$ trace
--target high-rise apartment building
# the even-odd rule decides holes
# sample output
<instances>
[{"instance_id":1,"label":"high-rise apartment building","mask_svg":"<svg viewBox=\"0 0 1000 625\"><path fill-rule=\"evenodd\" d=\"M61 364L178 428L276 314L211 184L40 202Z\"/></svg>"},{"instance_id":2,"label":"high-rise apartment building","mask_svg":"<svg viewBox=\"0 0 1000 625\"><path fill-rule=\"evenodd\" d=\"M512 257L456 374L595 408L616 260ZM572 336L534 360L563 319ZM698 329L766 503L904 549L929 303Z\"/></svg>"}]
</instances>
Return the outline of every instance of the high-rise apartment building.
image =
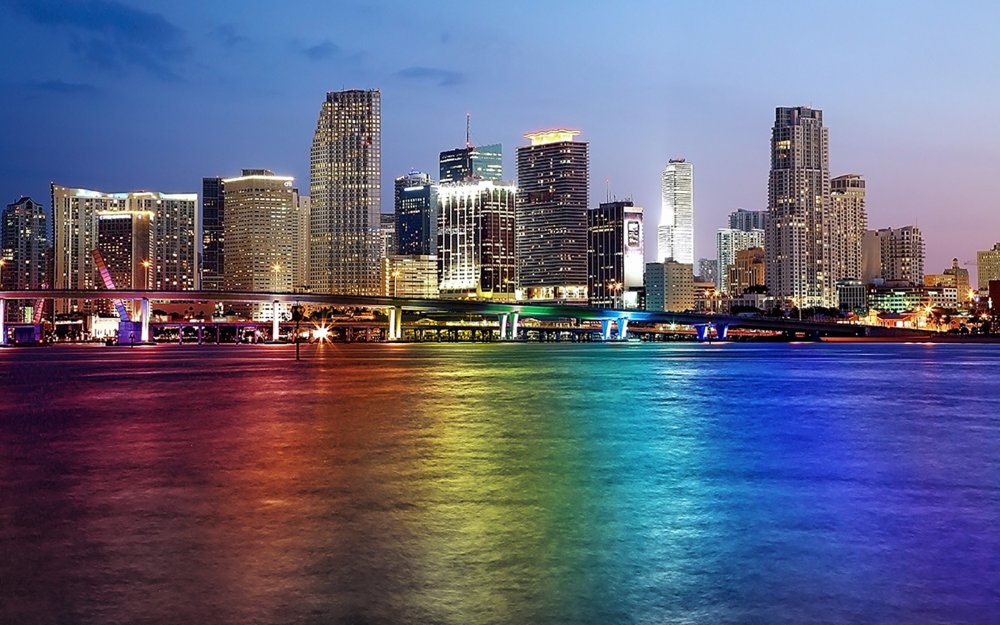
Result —
<instances>
[{"instance_id":1,"label":"high-rise apartment building","mask_svg":"<svg viewBox=\"0 0 1000 625\"><path fill-rule=\"evenodd\" d=\"M444 184L439 188L438 243L437 262L441 297L512 300L516 290L515 217L517 188L509 185L499 185L486 181L470 181L462 183Z\"/></svg>"},{"instance_id":2,"label":"high-rise apartment building","mask_svg":"<svg viewBox=\"0 0 1000 625\"><path fill-rule=\"evenodd\" d=\"M49 263L51 255L48 218L43 206L27 197L21 197L17 202L7 205L3 212L0 224L0 290L40 289L51 284L51 273ZM28 308L35 302L9 302L0 312L8 320L22 320L34 311Z\"/></svg>"},{"instance_id":3,"label":"high-rise apartment building","mask_svg":"<svg viewBox=\"0 0 1000 625\"><path fill-rule=\"evenodd\" d=\"M413 171L405 176L395 178L395 247L399 255L435 255L437 239L437 202L438 186L431 181L429 174Z\"/></svg>"},{"instance_id":4,"label":"high-rise apartment building","mask_svg":"<svg viewBox=\"0 0 1000 625\"><path fill-rule=\"evenodd\" d=\"M228 291L259 292L293 292L303 281L298 273L302 267L299 239L301 229L292 177L275 175L272 171L264 169L243 169L241 176L224 179L225 229L226 252L224 286ZM265 307L255 305L253 315L262 319L265 315Z\"/></svg>"},{"instance_id":5,"label":"high-rise apartment building","mask_svg":"<svg viewBox=\"0 0 1000 625\"><path fill-rule=\"evenodd\" d=\"M223 289L224 263L224 204L223 183L221 177L205 177L202 182L202 199L201 222L202 244L201 267L201 286L203 290L217 291Z\"/></svg>"},{"instance_id":6,"label":"high-rise apartment building","mask_svg":"<svg viewBox=\"0 0 1000 625\"><path fill-rule=\"evenodd\" d=\"M145 290L151 288L151 260L153 253L154 241L153 228L155 213L146 211L113 211L102 211L97 214L96 236L96 246L99 251L116 287L120 289Z\"/></svg>"},{"instance_id":7,"label":"high-rise apartment building","mask_svg":"<svg viewBox=\"0 0 1000 625\"><path fill-rule=\"evenodd\" d=\"M889 286L922 285L924 274L924 244L920 229L914 225L898 228L886 228L875 231L866 231L863 238L862 253L862 279L867 284L885 284Z\"/></svg>"},{"instance_id":8,"label":"high-rise apartment building","mask_svg":"<svg viewBox=\"0 0 1000 625\"><path fill-rule=\"evenodd\" d=\"M603 203L588 211L588 289L590 305L595 307L634 308L638 306L639 293L643 286L644 259L643 252L643 208L634 206L632 200Z\"/></svg>"},{"instance_id":9,"label":"high-rise apartment building","mask_svg":"<svg viewBox=\"0 0 1000 625\"><path fill-rule=\"evenodd\" d=\"M979 291L987 291L989 288L989 282L992 281L1000 280L1000 243L996 243L991 250L977 251L977 286Z\"/></svg>"},{"instance_id":10,"label":"high-rise apartment building","mask_svg":"<svg viewBox=\"0 0 1000 625\"><path fill-rule=\"evenodd\" d=\"M829 171L828 129L823 126L822 111L805 107L778 107L772 134L765 249L767 256L767 284L771 295L777 300L791 300L795 306L836 306L835 282L831 278L830 176Z\"/></svg>"},{"instance_id":11,"label":"high-rise apartment building","mask_svg":"<svg viewBox=\"0 0 1000 625\"><path fill-rule=\"evenodd\" d=\"M441 152L439 160L439 175L441 183L451 183L482 180L502 185L502 144L490 144L481 146L468 145L462 148Z\"/></svg>"},{"instance_id":12,"label":"high-rise apartment building","mask_svg":"<svg viewBox=\"0 0 1000 625\"><path fill-rule=\"evenodd\" d=\"M845 279L859 279L863 274L862 251L864 234L867 229L867 216L865 206L865 179L860 175L854 173L831 178L830 226L831 230L830 244L831 252L831 276L834 281Z\"/></svg>"},{"instance_id":13,"label":"high-rise apartment building","mask_svg":"<svg viewBox=\"0 0 1000 625\"><path fill-rule=\"evenodd\" d=\"M740 208L729 214L729 228L733 229L746 231L753 230L764 230L766 227L768 211L754 211Z\"/></svg>"},{"instance_id":14,"label":"high-rise apartment building","mask_svg":"<svg viewBox=\"0 0 1000 625\"><path fill-rule=\"evenodd\" d=\"M715 281L717 289L724 293L730 293L730 270L734 263L738 252L752 248L763 248L765 240L765 231L757 229L743 230L728 228L722 228L717 231L717 261L719 270Z\"/></svg>"},{"instance_id":15,"label":"high-rise apartment building","mask_svg":"<svg viewBox=\"0 0 1000 625\"><path fill-rule=\"evenodd\" d=\"M673 260L646 264L644 279L646 295L646 310L659 311L681 312L693 310L695 305L695 289L693 277L693 265L684 263L679 263Z\"/></svg>"},{"instance_id":16,"label":"high-rise apartment building","mask_svg":"<svg viewBox=\"0 0 1000 625\"><path fill-rule=\"evenodd\" d=\"M526 299L583 303L587 302L587 225L589 160L588 143L574 140L577 130L558 129L525 134L531 144L517 149L518 177L517 242L518 282Z\"/></svg>"},{"instance_id":17,"label":"high-rise apartment building","mask_svg":"<svg viewBox=\"0 0 1000 625\"><path fill-rule=\"evenodd\" d=\"M380 243L379 252L381 258L398 254L397 247L396 218L394 214L380 213L379 230L379 239Z\"/></svg>"},{"instance_id":18,"label":"high-rise apartment building","mask_svg":"<svg viewBox=\"0 0 1000 625\"><path fill-rule=\"evenodd\" d=\"M109 193L79 188L72 188L51 184L54 227L54 269L53 282L56 289L95 289L100 283L93 260L92 251L99 248L99 220L111 219L114 214L131 214L132 223L139 223L141 215L148 215L149 242L133 241L133 250L148 249L148 254L137 253L132 262L147 263L142 274L150 289L175 291L200 288L199 263L199 219L198 195L194 193L169 194L145 191L122 193ZM58 312L95 309L87 303L73 300L57 305ZM116 264L119 260L105 257L107 263ZM141 233L145 228L139 228L133 233Z\"/></svg>"},{"instance_id":19,"label":"high-rise apartment building","mask_svg":"<svg viewBox=\"0 0 1000 625\"><path fill-rule=\"evenodd\" d=\"M662 172L661 185L661 210L660 225L658 229L658 256L660 261L671 258L681 263L694 265L694 221L693 198L693 165L683 159L671 159Z\"/></svg>"},{"instance_id":20,"label":"high-rise apartment building","mask_svg":"<svg viewBox=\"0 0 1000 625\"><path fill-rule=\"evenodd\" d=\"M320 293L375 294L379 291L378 271L381 254L380 223L381 131L380 94L379 90L350 90L327 93L320 112L312 145L310 163L311 224L310 231L310 286L312 291Z\"/></svg>"},{"instance_id":21,"label":"high-rise apartment building","mask_svg":"<svg viewBox=\"0 0 1000 625\"><path fill-rule=\"evenodd\" d=\"M48 268L48 259L50 255L49 222L43 206L28 197L21 197L18 201L6 206L2 216L2 239L0 239L0 258L4 262L0 272L0 290L10 290L39 289L44 284L51 284Z\"/></svg>"}]
</instances>

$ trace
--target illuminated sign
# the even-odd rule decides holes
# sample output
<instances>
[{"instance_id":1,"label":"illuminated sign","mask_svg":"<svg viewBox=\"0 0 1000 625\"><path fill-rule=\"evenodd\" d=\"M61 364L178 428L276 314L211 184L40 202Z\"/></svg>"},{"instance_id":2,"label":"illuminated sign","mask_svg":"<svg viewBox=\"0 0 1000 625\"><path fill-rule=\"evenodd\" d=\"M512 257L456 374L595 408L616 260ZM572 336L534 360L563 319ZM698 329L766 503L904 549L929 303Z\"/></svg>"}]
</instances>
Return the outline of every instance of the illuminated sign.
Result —
<instances>
[{"instance_id":1,"label":"illuminated sign","mask_svg":"<svg viewBox=\"0 0 1000 625\"><path fill-rule=\"evenodd\" d=\"M553 129L551 130L540 131L525 134L524 137L530 140L532 146L543 145L552 143L572 141L574 136L579 135L581 131L569 129Z\"/></svg>"}]
</instances>

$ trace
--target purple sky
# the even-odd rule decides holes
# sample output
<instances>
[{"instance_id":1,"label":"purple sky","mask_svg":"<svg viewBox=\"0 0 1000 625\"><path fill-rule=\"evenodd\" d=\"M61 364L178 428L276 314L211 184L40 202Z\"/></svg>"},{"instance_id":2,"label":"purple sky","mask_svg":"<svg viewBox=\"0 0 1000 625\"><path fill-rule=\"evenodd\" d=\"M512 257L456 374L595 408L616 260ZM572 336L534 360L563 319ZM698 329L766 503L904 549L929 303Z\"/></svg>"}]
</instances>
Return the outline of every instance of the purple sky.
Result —
<instances>
[{"instance_id":1,"label":"purple sky","mask_svg":"<svg viewBox=\"0 0 1000 625\"><path fill-rule=\"evenodd\" d=\"M618 199L629 196L647 209L647 250L652 253L659 210L659 173L668 158L682 156L695 164L696 257L715 257L714 232L735 208L765 207L770 129L775 106L809 105L822 109L830 131L832 174L861 173L867 178L870 227L920 225L927 243L927 272L940 272L954 255L965 262L1000 239L1000 212L992 185L1000 154L1000 39L996 35L1000 6L984 2L681 2L667 1L599 3L516 0L489 4L470 2L206 2L199 0L0 0L0 22L5 25L4 54L0 55L4 100L0 123L0 202L12 202L25 193L48 205L48 181L108 190L200 191L201 176L234 174L243 167L265 167L297 177L299 187L308 189L308 151L323 92L345 88L381 88L383 95L383 212L391 211L391 178L413 167L436 173L437 153L464 142L464 113L473 112L473 141L504 144L506 176L514 179L514 150L525 131L554 126L578 127L591 146L591 204L604 200L607 186Z\"/></svg>"}]
</instances>

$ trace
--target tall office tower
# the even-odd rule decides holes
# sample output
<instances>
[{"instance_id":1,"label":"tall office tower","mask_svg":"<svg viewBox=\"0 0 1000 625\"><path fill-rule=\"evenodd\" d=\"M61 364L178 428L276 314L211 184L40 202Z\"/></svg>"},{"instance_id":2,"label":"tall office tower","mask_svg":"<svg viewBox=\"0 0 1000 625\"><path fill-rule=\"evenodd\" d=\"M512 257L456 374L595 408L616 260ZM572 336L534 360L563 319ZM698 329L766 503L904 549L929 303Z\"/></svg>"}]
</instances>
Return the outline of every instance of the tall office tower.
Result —
<instances>
[{"instance_id":1,"label":"tall office tower","mask_svg":"<svg viewBox=\"0 0 1000 625\"><path fill-rule=\"evenodd\" d=\"M753 230L764 230L766 226L768 211L753 211L740 208L729 214L729 228L746 231Z\"/></svg>"},{"instance_id":2,"label":"tall office tower","mask_svg":"<svg viewBox=\"0 0 1000 625\"><path fill-rule=\"evenodd\" d=\"M443 184L439 188L438 245L437 256L440 292L441 297L464 298L489 298L499 300L512 300L516 291L515 212L517 189L510 185L497 185L488 181L470 181L461 183Z\"/></svg>"},{"instance_id":3,"label":"tall office tower","mask_svg":"<svg viewBox=\"0 0 1000 625\"><path fill-rule=\"evenodd\" d=\"M716 277L716 288L723 293L730 293L730 270L735 261L737 252L748 249L764 247L765 231L757 229L747 230L741 230L730 228L722 228L717 231L717 263L718 271Z\"/></svg>"},{"instance_id":4,"label":"tall office tower","mask_svg":"<svg viewBox=\"0 0 1000 625\"><path fill-rule=\"evenodd\" d=\"M643 250L643 209L629 200L604 203L588 211L588 289L590 305L596 307L625 308L637 308L639 301L639 292L643 286L644 259Z\"/></svg>"},{"instance_id":5,"label":"tall office tower","mask_svg":"<svg viewBox=\"0 0 1000 625\"><path fill-rule=\"evenodd\" d=\"M292 177L275 175L272 171L264 169L244 169L241 176L224 179L225 227L226 254L224 284L225 290L247 292L291 292L302 282L298 272L302 266L298 239L300 230ZM254 305L252 312L253 317L258 319L271 318L272 313L269 305Z\"/></svg>"},{"instance_id":6,"label":"tall office tower","mask_svg":"<svg viewBox=\"0 0 1000 625\"><path fill-rule=\"evenodd\" d=\"M466 147L441 152L439 159L439 175L441 183L452 183L473 180L481 180L490 181L502 185L502 144L491 144L482 146L467 145Z\"/></svg>"},{"instance_id":7,"label":"tall office tower","mask_svg":"<svg viewBox=\"0 0 1000 625\"><path fill-rule=\"evenodd\" d=\"M224 264L224 206L223 183L221 177L205 177L202 183L202 206L201 217L202 247L201 286L203 290L217 291L223 289Z\"/></svg>"},{"instance_id":8,"label":"tall office tower","mask_svg":"<svg viewBox=\"0 0 1000 625\"><path fill-rule=\"evenodd\" d=\"M198 231L199 217L198 195L194 193L170 194L150 192L107 193L85 189L64 187L53 183L51 189L54 225L54 286L58 289L95 289L100 282L92 258L92 251L98 247L98 216L108 219L112 213L150 214L150 253L145 259L137 254L133 262L149 261L143 274L150 288L156 290L187 290L200 288ZM57 305L57 312L93 310L87 303L73 300ZM105 257L105 261L118 262Z\"/></svg>"},{"instance_id":9,"label":"tall office tower","mask_svg":"<svg viewBox=\"0 0 1000 625\"><path fill-rule=\"evenodd\" d=\"M698 260L696 275L704 281L715 282L717 281L718 271L718 262L717 258L711 259L702 258Z\"/></svg>"},{"instance_id":10,"label":"tall office tower","mask_svg":"<svg viewBox=\"0 0 1000 625\"><path fill-rule=\"evenodd\" d=\"M2 245L0 255L4 265L0 269L0 289L9 290L39 289L44 284L51 284L51 279L47 270L49 251L49 232L48 219L43 206L27 197L21 197L18 201L6 206L2 219Z\"/></svg>"},{"instance_id":11,"label":"tall office tower","mask_svg":"<svg viewBox=\"0 0 1000 625\"><path fill-rule=\"evenodd\" d=\"M996 243L991 250L981 251L977 251L977 286L980 291L985 291L989 289L989 282L992 281L1000 280L1000 243Z\"/></svg>"},{"instance_id":12,"label":"tall office tower","mask_svg":"<svg viewBox=\"0 0 1000 625\"><path fill-rule=\"evenodd\" d=\"M901 228L886 228L875 231L867 230L864 235L862 246L862 279L867 284L885 284L892 286L923 285L924 245L921 232L917 226L906 226Z\"/></svg>"},{"instance_id":13,"label":"tall office tower","mask_svg":"<svg viewBox=\"0 0 1000 625\"><path fill-rule=\"evenodd\" d=\"M526 299L583 303L587 302L587 221L589 164L588 143L573 140L580 131L558 129L524 134L531 144L517 149L518 176L517 243L518 281Z\"/></svg>"},{"instance_id":14,"label":"tall office tower","mask_svg":"<svg viewBox=\"0 0 1000 625\"><path fill-rule=\"evenodd\" d=\"M663 262L647 263L645 269L644 279L646 294L646 310L658 311L683 312L693 309L695 304L695 293L693 277L693 268L692 264L680 263L669 259Z\"/></svg>"},{"instance_id":15,"label":"tall office tower","mask_svg":"<svg viewBox=\"0 0 1000 625\"><path fill-rule=\"evenodd\" d=\"M27 197L21 197L17 202L7 205L3 212L0 228L2 232L0 239L0 290L13 290L36 289L51 285L49 262L51 256L48 220L43 206ZM29 320L32 312L29 308L35 302L8 302L4 311L7 320Z\"/></svg>"},{"instance_id":16,"label":"tall office tower","mask_svg":"<svg viewBox=\"0 0 1000 625\"><path fill-rule=\"evenodd\" d=\"M694 222L693 199L693 165L683 159L671 159L662 172L661 189L661 217L658 232L658 253L660 261L671 258L681 263L694 265Z\"/></svg>"},{"instance_id":17,"label":"tall office tower","mask_svg":"<svg viewBox=\"0 0 1000 625\"><path fill-rule=\"evenodd\" d=\"M436 255L437 221L437 202L438 186L432 182L429 175L421 172L412 171L405 176L395 178L395 247L398 255Z\"/></svg>"},{"instance_id":18,"label":"tall office tower","mask_svg":"<svg viewBox=\"0 0 1000 625\"><path fill-rule=\"evenodd\" d=\"M310 167L311 222L310 235L310 287L317 293L376 294L379 290L378 277L379 259L381 255L380 216L381 136L380 91L376 90L351 90L327 93L319 115L311 150Z\"/></svg>"},{"instance_id":19,"label":"tall office tower","mask_svg":"<svg viewBox=\"0 0 1000 625\"><path fill-rule=\"evenodd\" d=\"M831 264L829 211L830 207L830 183L828 149L828 130L822 124L822 111L804 107L776 108L776 117L771 139L771 165L768 189L768 212L765 248L767 256L767 285L771 295L777 299L790 299L795 306L835 306L837 297L834 281L830 279Z\"/></svg>"},{"instance_id":20,"label":"tall office tower","mask_svg":"<svg viewBox=\"0 0 1000 625\"><path fill-rule=\"evenodd\" d=\"M830 241L832 258L831 277L834 281L844 279L859 279L863 274L862 258L862 249L864 234L867 229L867 216L865 208L865 179L860 175L854 173L831 178L831 237Z\"/></svg>"}]
</instances>

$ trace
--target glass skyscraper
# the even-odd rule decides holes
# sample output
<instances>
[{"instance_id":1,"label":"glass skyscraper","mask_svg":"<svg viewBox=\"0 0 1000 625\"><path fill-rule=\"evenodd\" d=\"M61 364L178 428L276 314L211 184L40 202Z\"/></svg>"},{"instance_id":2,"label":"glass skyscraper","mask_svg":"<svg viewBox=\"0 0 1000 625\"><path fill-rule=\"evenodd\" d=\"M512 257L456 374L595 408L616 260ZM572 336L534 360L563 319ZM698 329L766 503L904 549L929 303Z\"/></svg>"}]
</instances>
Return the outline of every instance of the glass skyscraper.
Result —
<instances>
[{"instance_id":1,"label":"glass skyscraper","mask_svg":"<svg viewBox=\"0 0 1000 625\"><path fill-rule=\"evenodd\" d=\"M217 291L223 289L224 263L224 202L223 189L224 185L221 177L207 177L203 179L202 194L202 209L201 213L202 225L201 231L202 235L202 289L207 290Z\"/></svg>"},{"instance_id":2,"label":"glass skyscraper","mask_svg":"<svg viewBox=\"0 0 1000 625\"><path fill-rule=\"evenodd\" d=\"M482 146L468 146L440 153L439 167L440 183L462 182L469 180L483 180L502 185L502 144L490 144Z\"/></svg>"},{"instance_id":3,"label":"glass skyscraper","mask_svg":"<svg viewBox=\"0 0 1000 625\"><path fill-rule=\"evenodd\" d=\"M670 159L662 173L661 188L661 206L660 225L658 229L658 261L671 258L681 263L694 265L693 165L683 159Z\"/></svg>"},{"instance_id":4,"label":"glass skyscraper","mask_svg":"<svg viewBox=\"0 0 1000 625\"><path fill-rule=\"evenodd\" d=\"M394 193L396 253L400 255L436 255L437 237L437 206L438 188L426 173L411 171L408 175L396 177Z\"/></svg>"}]
</instances>

